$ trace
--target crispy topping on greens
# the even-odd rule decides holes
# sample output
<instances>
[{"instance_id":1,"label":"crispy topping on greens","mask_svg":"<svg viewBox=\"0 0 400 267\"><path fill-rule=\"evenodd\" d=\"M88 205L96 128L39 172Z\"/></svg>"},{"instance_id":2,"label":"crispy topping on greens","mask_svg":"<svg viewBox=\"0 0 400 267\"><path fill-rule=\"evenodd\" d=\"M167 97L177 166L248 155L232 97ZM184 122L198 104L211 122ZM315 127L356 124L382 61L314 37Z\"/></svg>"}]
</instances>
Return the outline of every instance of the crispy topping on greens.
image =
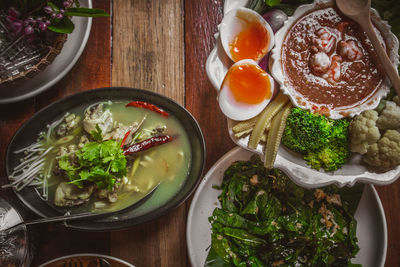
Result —
<instances>
[{"instance_id":1,"label":"crispy topping on greens","mask_svg":"<svg viewBox=\"0 0 400 267\"><path fill-rule=\"evenodd\" d=\"M238 161L234 163L225 171L222 185L218 188L222 190L220 197L221 208L216 208L209 220L212 225L212 242L205 266L358 266L351 264L350 259L354 257L359 249L356 236L356 222L353 216L355 212L363 190L362 186L340 189L334 186L330 186L322 189L304 189L296 185L281 171L277 169L267 170L259 158L255 155L248 161Z\"/></svg>"}]
</instances>

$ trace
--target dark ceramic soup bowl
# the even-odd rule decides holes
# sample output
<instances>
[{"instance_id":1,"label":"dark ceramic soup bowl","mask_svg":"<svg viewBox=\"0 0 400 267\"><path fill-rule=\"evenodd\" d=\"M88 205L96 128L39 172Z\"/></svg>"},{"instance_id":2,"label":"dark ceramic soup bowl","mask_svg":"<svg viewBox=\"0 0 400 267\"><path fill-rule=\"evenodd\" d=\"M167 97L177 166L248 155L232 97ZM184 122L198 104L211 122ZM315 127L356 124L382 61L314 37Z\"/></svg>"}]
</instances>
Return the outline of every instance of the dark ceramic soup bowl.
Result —
<instances>
[{"instance_id":1,"label":"dark ceramic soup bowl","mask_svg":"<svg viewBox=\"0 0 400 267\"><path fill-rule=\"evenodd\" d=\"M186 200L198 185L203 171L205 160L205 144L202 132L198 124L192 115L184 108L172 100L159 94L150 91L130 88L116 87L90 90L73 95L60 100L52 104L38 112L24 124L16 133L8 146L6 158L6 170L8 177L20 161L22 155L13 153L15 151L25 147L33 143L37 140L39 133L46 130L46 125L62 117L66 112L79 107L86 107L92 104L104 101L144 101L156 105L171 114L180 122L187 134L189 140L191 151L191 160L187 176L180 188L169 200L161 202L146 208L146 203L161 194L163 190L156 190L142 205L93 220L79 221L72 221L68 222L68 226L73 228L85 230L100 231L120 229L125 228L154 219L166 213L172 209L178 206ZM42 198L34 187L26 187L20 191L14 190L17 195L26 206L40 216L45 217L59 216L60 212Z\"/></svg>"}]
</instances>

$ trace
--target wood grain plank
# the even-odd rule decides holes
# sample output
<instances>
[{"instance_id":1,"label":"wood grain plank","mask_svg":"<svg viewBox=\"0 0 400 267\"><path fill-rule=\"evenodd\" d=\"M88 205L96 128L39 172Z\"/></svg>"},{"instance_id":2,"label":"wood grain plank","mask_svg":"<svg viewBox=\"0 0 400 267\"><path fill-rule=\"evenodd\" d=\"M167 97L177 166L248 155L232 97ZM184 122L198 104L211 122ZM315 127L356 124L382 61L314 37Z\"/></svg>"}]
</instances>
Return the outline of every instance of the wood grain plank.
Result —
<instances>
[{"instance_id":1,"label":"wood grain plank","mask_svg":"<svg viewBox=\"0 0 400 267\"><path fill-rule=\"evenodd\" d=\"M209 81L205 71L206 59L216 43L214 35L218 30L217 26L222 19L223 9L223 0L213 1L197 1L185 0L185 63L186 107L198 121L203 132L206 143L206 150L207 152L205 173L219 158L234 146L228 135L226 119L219 109L216 99L217 93ZM192 198L191 197L185 204L188 211ZM186 266L190 266L189 259Z\"/></svg>"},{"instance_id":2,"label":"wood grain plank","mask_svg":"<svg viewBox=\"0 0 400 267\"><path fill-rule=\"evenodd\" d=\"M120 0L114 0L113 43L112 85L117 86L126 86L152 90L170 97L182 104L184 103L184 69L183 14L183 0L165 0L161 1L139 0L132 1Z\"/></svg>"},{"instance_id":3,"label":"wood grain plank","mask_svg":"<svg viewBox=\"0 0 400 267\"><path fill-rule=\"evenodd\" d=\"M400 230L399 226L400 220L400 212L398 212L400 208L400 179L390 185L382 186L375 186L378 192L384 208L388 229L388 245L386 261L385 266L388 267L396 266L400 266Z\"/></svg>"},{"instance_id":4,"label":"wood grain plank","mask_svg":"<svg viewBox=\"0 0 400 267\"><path fill-rule=\"evenodd\" d=\"M111 18L95 18L93 22L89 40L83 53L71 71L58 83L50 89L36 97L37 101L36 110L39 110L49 104L66 96L79 92L96 88L107 87L111 86L111 49L110 45L111 29ZM111 9L111 2L108 0L98 0L93 2L93 7L104 9L109 13Z\"/></svg>"},{"instance_id":5,"label":"wood grain plank","mask_svg":"<svg viewBox=\"0 0 400 267\"><path fill-rule=\"evenodd\" d=\"M39 110L49 104L66 96L82 91L100 87L107 87L111 85L111 50L110 46L111 30L111 18L98 18L93 20L91 33L85 50L73 69L58 83L52 88L40 95L36 97L36 101L35 110ZM110 235L108 232L96 233L92 233L73 230L57 224L51 224L32 228L37 235L36 241L38 244L35 258L31 266L36 266L57 257L74 253L83 253L88 252L104 254L109 254L109 243ZM103 9L110 13L111 8L109 0L98 0L93 2L94 7Z\"/></svg>"},{"instance_id":6,"label":"wood grain plank","mask_svg":"<svg viewBox=\"0 0 400 267\"><path fill-rule=\"evenodd\" d=\"M111 233L111 255L127 261L137 266L168 266L175 267L186 266L187 262L186 248L185 231L186 212L185 205L181 206L171 211L167 214L155 220L124 230Z\"/></svg>"},{"instance_id":7,"label":"wood grain plank","mask_svg":"<svg viewBox=\"0 0 400 267\"><path fill-rule=\"evenodd\" d=\"M151 90L165 95L184 105L184 64L183 1L169 0L160 1L140 0L131 1L121 0L114 0L113 29L113 52L112 85L133 87ZM184 238L186 217L186 210L184 204L159 219L125 230L111 233L111 255L121 258L138 266L186 266L187 259L186 252L186 243Z\"/></svg>"},{"instance_id":8,"label":"wood grain plank","mask_svg":"<svg viewBox=\"0 0 400 267\"><path fill-rule=\"evenodd\" d=\"M222 19L222 13L223 1L193 1L187 0L185 3L185 35L186 61L185 65L186 77L186 106L198 121L202 129L205 137L207 153L207 157L206 170L224 154L234 146L228 135L226 119L220 110L216 101L217 93L209 81L206 74L205 67L206 59L216 43L214 35L217 31L217 26Z\"/></svg>"}]
</instances>

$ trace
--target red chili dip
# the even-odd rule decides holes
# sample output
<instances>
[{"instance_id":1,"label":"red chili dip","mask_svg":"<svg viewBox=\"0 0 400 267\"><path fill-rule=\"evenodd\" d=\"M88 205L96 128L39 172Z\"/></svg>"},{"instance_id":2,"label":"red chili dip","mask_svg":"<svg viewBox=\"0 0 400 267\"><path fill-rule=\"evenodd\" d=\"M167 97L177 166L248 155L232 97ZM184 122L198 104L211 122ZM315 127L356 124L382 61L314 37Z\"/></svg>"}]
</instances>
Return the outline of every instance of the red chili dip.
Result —
<instances>
[{"instance_id":1,"label":"red chili dip","mask_svg":"<svg viewBox=\"0 0 400 267\"><path fill-rule=\"evenodd\" d=\"M383 80L383 76L372 59L375 55L372 45L364 31L354 22L342 15L334 8L325 8L311 12L300 18L289 31L284 42L282 50L282 61L284 72L293 88L310 102L330 108L335 108L356 106L364 102L378 90Z\"/></svg>"}]
</instances>

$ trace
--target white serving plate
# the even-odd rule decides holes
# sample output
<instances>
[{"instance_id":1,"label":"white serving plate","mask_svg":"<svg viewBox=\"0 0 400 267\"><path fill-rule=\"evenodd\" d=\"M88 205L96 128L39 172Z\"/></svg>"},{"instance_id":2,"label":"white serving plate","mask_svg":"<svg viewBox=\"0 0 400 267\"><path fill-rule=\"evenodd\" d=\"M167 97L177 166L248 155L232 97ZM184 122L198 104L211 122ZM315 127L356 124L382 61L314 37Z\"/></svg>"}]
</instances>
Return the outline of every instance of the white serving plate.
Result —
<instances>
[{"instance_id":1,"label":"white serving plate","mask_svg":"<svg viewBox=\"0 0 400 267\"><path fill-rule=\"evenodd\" d=\"M358 182L370 183L380 185L384 185L392 183L400 176L400 165L387 172L381 173L377 173L370 170L364 165L361 164L361 156L357 154L353 154L348 163L338 170L334 172L317 171L308 166L302 158L300 154L294 153L282 146L279 149L275 163L275 167L282 169L297 184L304 187L319 187L331 184L335 184L339 186L351 186ZM218 91L221 84L228 69L233 63L225 53L219 39L219 34L215 33L216 45L208 57L206 64L206 70L208 77L214 88ZM248 136L244 138L236 138L232 131L232 127L236 122L227 118L228 122L228 129L230 137L238 146L263 156L263 146L259 144L256 150L247 147L248 140ZM233 8L246 5L249 0L226 0L224 6L224 14Z\"/></svg>"},{"instance_id":2,"label":"white serving plate","mask_svg":"<svg viewBox=\"0 0 400 267\"><path fill-rule=\"evenodd\" d=\"M203 267L208 253L208 249L211 243L211 227L207 217L211 216L214 209L219 206L219 202L217 198L221 191L212 188L213 185L220 185L223 179L223 173L234 161L241 160L248 160L253 153L238 147L227 153L212 166L201 182L192 200L188 215L186 232L188 252L190 261L193 267ZM375 189L372 185L366 185L356 212L355 217L357 221L357 233L358 243L360 250L352 262L362 264L363 267L383 267L386 259L387 241L387 230L386 221L382 205Z\"/></svg>"},{"instance_id":3,"label":"white serving plate","mask_svg":"<svg viewBox=\"0 0 400 267\"><path fill-rule=\"evenodd\" d=\"M48 89L62 79L73 67L83 52L89 37L93 18L73 17L72 21L74 22L75 26L73 33L68 35L68 38L63 47L60 54L56 57L54 61L41 72L32 78L31 79L18 81L14 84L11 84L0 88L0 104L5 104L20 101L34 96ZM85 7L92 8L92 0L80 0L81 6Z\"/></svg>"},{"instance_id":4,"label":"white serving plate","mask_svg":"<svg viewBox=\"0 0 400 267\"><path fill-rule=\"evenodd\" d=\"M135 266L129 263L118 258L106 255L90 253L84 253L80 254L74 254L60 257L52 260L40 265L39 267L46 267L57 266L62 262L68 260L72 261L73 262L78 266L79 266L77 262L80 258L84 258L94 260L100 258L111 261L114 261L118 263L118 266L125 267L135 267ZM58 265L53 265L56 264Z\"/></svg>"}]
</instances>

